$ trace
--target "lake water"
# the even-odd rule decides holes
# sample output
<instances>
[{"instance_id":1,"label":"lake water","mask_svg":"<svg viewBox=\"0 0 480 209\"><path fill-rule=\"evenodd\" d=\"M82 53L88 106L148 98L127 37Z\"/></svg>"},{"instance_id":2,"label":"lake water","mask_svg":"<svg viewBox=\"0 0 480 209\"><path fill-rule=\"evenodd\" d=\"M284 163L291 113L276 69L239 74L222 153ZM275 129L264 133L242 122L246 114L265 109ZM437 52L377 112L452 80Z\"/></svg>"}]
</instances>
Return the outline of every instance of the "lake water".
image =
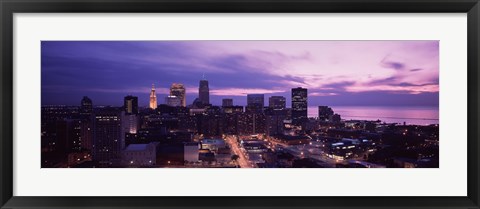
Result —
<instances>
[{"instance_id":1,"label":"lake water","mask_svg":"<svg viewBox=\"0 0 480 209\"><path fill-rule=\"evenodd\" d=\"M332 106L333 111L338 114L340 114L342 119L371 120L375 120L379 119L383 122L392 123L401 123L406 122L406 124L424 125L431 124L439 124L439 108L430 106L362 106ZM308 113L309 117L318 117L318 106L310 106L308 109Z\"/></svg>"}]
</instances>

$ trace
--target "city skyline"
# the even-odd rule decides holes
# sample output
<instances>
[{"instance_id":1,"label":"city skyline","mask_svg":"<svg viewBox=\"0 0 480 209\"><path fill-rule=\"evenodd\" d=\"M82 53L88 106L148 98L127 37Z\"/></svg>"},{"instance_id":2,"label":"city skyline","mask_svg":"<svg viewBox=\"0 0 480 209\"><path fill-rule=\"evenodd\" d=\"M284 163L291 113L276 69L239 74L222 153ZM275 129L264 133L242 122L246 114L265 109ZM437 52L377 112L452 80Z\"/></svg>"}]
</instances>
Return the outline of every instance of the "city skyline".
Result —
<instances>
[{"instance_id":1,"label":"city skyline","mask_svg":"<svg viewBox=\"0 0 480 209\"><path fill-rule=\"evenodd\" d=\"M209 81L210 104L221 106L223 98L232 98L235 105L246 106L247 94L264 94L266 99L272 96L285 96L287 106L291 105L290 88L302 87L309 89L309 106L326 105L342 105L427 106L438 106L438 41L369 41L365 42L331 41L314 41L306 42L284 41L187 41L138 42L124 41L117 42L67 41L42 42L42 105L57 104L78 105L78 98L86 96L95 101L93 105L107 105L122 106L123 96L130 95L137 96L139 105L146 108L149 104L150 85L155 83L158 104L162 104L164 100L170 93L170 88L173 83L184 84L186 92L186 105L192 104L193 100L199 96L199 80ZM317 55L329 54L323 51L334 47L349 51L356 52L358 56L349 55L332 59L338 55L338 49L331 52L331 59L319 59ZM358 53L360 49L373 51L367 56ZM353 65L357 67L347 73L343 69ZM306 43L323 48L303 47ZM172 56L183 57L187 62L172 58ZM367 65L372 65L371 70L361 70ZM107 57L112 50L119 50L124 49ZM318 68L314 69L310 66L317 64ZM360 57L367 60L361 62ZM348 59L350 64L345 64Z\"/></svg>"},{"instance_id":2,"label":"city skyline","mask_svg":"<svg viewBox=\"0 0 480 209\"><path fill-rule=\"evenodd\" d=\"M438 41L191 41L97 41L43 41L42 45L41 168L439 168ZM352 106L339 107L338 105L366 105L370 108L360 108Z\"/></svg>"}]
</instances>

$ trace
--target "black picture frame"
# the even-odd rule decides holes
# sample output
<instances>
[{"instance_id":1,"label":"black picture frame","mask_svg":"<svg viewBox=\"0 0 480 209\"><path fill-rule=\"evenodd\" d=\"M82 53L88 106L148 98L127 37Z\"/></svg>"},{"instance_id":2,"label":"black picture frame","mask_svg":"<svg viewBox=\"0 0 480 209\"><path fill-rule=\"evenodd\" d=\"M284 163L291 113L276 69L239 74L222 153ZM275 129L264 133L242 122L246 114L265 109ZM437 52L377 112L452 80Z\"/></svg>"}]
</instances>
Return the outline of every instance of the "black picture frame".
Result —
<instances>
[{"instance_id":1,"label":"black picture frame","mask_svg":"<svg viewBox=\"0 0 480 209\"><path fill-rule=\"evenodd\" d=\"M479 62L480 58L479 35L480 5L478 0L334 0L227 0L83 0L0 0L1 14L1 54L0 58L1 68L0 114L1 122L0 131L1 135L0 152L0 202L1 208L189 208L479 208L479 175L479 126L478 122L479 116L478 106L479 96ZM468 141L468 195L464 197L324 197L198 197L27 197L13 196L13 128L13 70L13 14L18 13L154 13L158 12L167 13L207 12L218 13L278 13L282 12L293 13L315 13L319 12L340 13L468 13Z\"/></svg>"}]
</instances>

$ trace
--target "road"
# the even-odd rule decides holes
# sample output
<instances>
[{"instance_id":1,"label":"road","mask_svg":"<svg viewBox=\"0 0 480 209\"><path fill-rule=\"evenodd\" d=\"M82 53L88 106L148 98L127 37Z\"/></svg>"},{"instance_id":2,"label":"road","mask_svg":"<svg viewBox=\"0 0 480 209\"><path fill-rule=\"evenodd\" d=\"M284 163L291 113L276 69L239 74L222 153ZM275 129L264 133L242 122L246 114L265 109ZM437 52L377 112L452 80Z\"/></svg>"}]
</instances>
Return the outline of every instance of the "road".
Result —
<instances>
[{"instance_id":1,"label":"road","mask_svg":"<svg viewBox=\"0 0 480 209\"><path fill-rule=\"evenodd\" d=\"M251 168L253 167L249 161L247 159L244 152L241 151L241 149L234 136L230 136L230 135L226 137L226 141L229 145L231 149L234 153L235 154L239 156L239 158L237 161L240 167L243 168Z\"/></svg>"}]
</instances>

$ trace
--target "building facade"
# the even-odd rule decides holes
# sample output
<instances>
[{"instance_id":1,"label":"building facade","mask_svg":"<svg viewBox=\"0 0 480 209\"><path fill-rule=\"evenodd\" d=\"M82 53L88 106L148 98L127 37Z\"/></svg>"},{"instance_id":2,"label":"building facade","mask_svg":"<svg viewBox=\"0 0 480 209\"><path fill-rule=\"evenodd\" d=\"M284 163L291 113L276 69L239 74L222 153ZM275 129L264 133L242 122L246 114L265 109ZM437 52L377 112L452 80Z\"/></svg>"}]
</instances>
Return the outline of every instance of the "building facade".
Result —
<instances>
[{"instance_id":1,"label":"building facade","mask_svg":"<svg viewBox=\"0 0 480 209\"><path fill-rule=\"evenodd\" d=\"M156 109L157 107L157 100L155 91L155 87L154 84L152 84L152 88L150 94L150 100L149 105L150 109Z\"/></svg>"},{"instance_id":2,"label":"building facade","mask_svg":"<svg viewBox=\"0 0 480 209\"><path fill-rule=\"evenodd\" d=\"M165 104L169 106L174 107L182 106L182 99L176 96L172 95L165 97Z\"/></svg>"},{"instance_id":3,"label":"building facade","mask_svg":"<svg viewBox=\"0 0 480 209\"><path fill-rule=\"evenodd\" d=\"M126 115L134 114L138 114L138 97L129 95L129 96L124 97L124 110Z\"/></svg>"},{"instance_id":4,"label":"building facade","mask_svg":"<svg viewBox=\"0 0 480 209\"><path fill-rule=\"evenodd\" d=\"M210 104L209 95L209 84L207 80L203 79L199 81L199 99L202 104L207 105L205 104Z\"/></svg>"},{"instance_id":5,"label":"building facade","mask_svg":"<svg viewBox=\"0 0 480 209\"><path fill-rule=\"evenodd\" d=\"M114 108L102 108L104 109L97 110L94 115L93 151L92 153L93 159L101 165L107 167L112 165L121 158L121 152L124 148L125 144L124 138L125 136L122 125L122 121L124 118L124 112L118 109Z\"/></svg>"},{"instance_id":6,"label":"building facade","mask_svg":"<svg viewBox=\"0 0 480 209\"><path fill-rule=\"evenodd\" d=\"M307 113L308 105L308 90L305 88L297 87L299 88L292 88L291 92L292 114L292 123L295 125L302 125L302 123L306 122L306 121L308 117Z\"/></svg>"},{"instance_id":7,"label":"building facade","mask_svg":"<svg viewBox=\"0 0 480 209\"><path fill-rule=\"evenodd\" d=\"M284 110L286 107L286 98L282 96L272 96L270 97L269 98L269 107L273 109L274 110Z\"/></svg>"},{"instance_id":8,"label":"building facade","mask_svg":"<svg viewBox=\"0 0 480 209\"><path fill-rule=\"evenodd\" d=\"M178 83L174 83L171 85L170 92L170 96L175 96L179 99L181 103L180 106L186 107L186 90L183 84Z\"/></svg>"}]
</instances>

